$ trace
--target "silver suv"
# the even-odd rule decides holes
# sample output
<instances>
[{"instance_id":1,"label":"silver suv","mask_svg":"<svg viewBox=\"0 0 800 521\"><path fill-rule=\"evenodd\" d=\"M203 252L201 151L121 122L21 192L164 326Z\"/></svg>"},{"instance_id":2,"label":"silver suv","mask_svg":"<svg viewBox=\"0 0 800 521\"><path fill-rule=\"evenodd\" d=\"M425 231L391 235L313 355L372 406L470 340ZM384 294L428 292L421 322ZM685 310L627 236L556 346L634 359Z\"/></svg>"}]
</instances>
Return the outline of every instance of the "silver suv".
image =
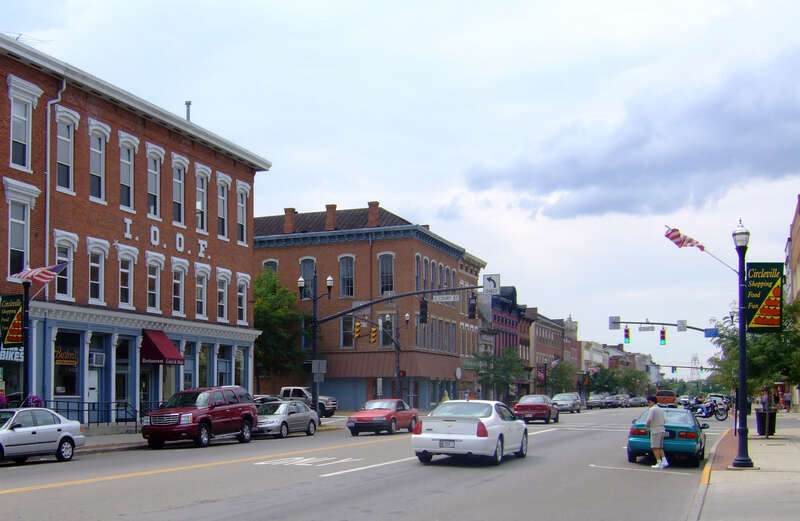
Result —
<instances>
[{"instance_id":1,"label":"silver suv","mask_svg":"<svg viewBox=\"0 0 800 521\"><path fill-rule=\"evenodd\" d=\"M575 392L569 392L567 393L561 393L554 396L552 400L559 410L559 412L567 410L574 413L574 412L581 413L582 403L579 394Z\"/></svg>"}]
</instances>

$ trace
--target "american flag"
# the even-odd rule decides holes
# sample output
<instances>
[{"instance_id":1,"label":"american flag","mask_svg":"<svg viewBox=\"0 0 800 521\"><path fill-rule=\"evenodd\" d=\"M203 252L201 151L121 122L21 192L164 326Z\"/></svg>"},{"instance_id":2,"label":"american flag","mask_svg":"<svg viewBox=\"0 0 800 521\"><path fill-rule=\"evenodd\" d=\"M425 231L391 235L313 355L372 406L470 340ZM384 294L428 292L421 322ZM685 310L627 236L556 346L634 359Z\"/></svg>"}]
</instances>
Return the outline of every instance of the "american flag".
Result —
<instances>
[{"instance_id":1,"label":"american flag","mask_svg":"<svg viewBox=\"0 0 800 521\"><path fill-rule=\"evenodd\" d=\"M12 278L29 280L45 284L51 281L63 270L67 267L67 261L50 266L30 269L30 268L16 274L12 275Z\"/></svg>"},{"instance_id":2,"label":"american flag","mask_svg":"<svg viewBox=\"0 0 800 521\"><path fill-rule=\"evenodd\" d=\"M676 228L666 227L668 228L665 236L679 247L696 247L702 251L705 251L705 247L698 241L682 233Z\"/></svg>"}]
</instances>

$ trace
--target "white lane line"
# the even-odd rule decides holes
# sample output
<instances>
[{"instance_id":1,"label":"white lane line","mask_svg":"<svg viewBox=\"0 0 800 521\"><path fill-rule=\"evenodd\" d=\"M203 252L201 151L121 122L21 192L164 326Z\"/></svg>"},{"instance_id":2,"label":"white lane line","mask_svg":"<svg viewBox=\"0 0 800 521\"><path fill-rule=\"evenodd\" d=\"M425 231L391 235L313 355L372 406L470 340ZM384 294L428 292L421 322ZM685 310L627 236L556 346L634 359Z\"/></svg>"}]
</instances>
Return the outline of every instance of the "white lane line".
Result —
<instances>
[{"instance_id":1,"label":"white lane line","mask_svg":"<svg viewBox=\"0 0 800 521\"><path fill-rule=\"evenodd\" d=\"M616 467L597 465L593 464L589 464L588 467L603 470L618 470L627 471L650 472L657 472L666 474L671 475L686 475L693 476L694 473L683 472L679 471L671 471L673 470L665 471L662 469L641 469L622 467Z\"/></svg>"},{"instance_id":2,"label":"white lane line","mask_svg":"<svg viewBox=\"0 0 800 521\"><path fill-rule=\"evenodd\" d=\"M537 431L532 431L534 432L529 431L528 434L529 436L558 430L560 429L552 428L548 428L550 429L546 429Z\"/></svg>"},{"instance_id":3,"label":"white lane line","mask_svg":"<svg viewBox=\"0 0 800 521\"><path fill-rule=\"evenodd\" d=\"M359 467L347 470L331 473L321 475L318 477L329 477L349 473L383 466L398 463L418 459L414 456L410 457L392 461L385 462L377 464L361 467Z\"/></svg>"}]
</instances>

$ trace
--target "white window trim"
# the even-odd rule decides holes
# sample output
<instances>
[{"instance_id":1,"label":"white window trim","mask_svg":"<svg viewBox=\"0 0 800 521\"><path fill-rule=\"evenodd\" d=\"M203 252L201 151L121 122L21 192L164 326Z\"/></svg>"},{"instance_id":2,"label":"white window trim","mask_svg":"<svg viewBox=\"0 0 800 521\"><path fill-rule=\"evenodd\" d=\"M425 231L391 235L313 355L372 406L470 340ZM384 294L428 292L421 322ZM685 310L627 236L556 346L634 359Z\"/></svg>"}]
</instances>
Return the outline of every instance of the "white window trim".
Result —
<instances>
[{"instance_id":1,"label":"white window trim","mask_svg":"<svg viewBox=\"0 0 800 521\"><path fill-rule=\"evenodd\" d=\"M181 221L175 221L173 217L172 204L170 206L170 219L172 219L172 224L185 229L186 213L186 179L189 167L189 159L182 155L173 152L171 153L172 171L171 179L172 193L171 203L175 203L174 179L175 169L180 168L183 170L183 177L181 181Z\"/></svg>"},{"instance_id":2,"label":"white window trim","mask_svg":"<svg viewBox=\"0 0 800 521\"><path fill-rule=\"evenodd\" d=\"M105 284L106 266L110 244L107 240L91 237L86 237L87 249L87 254L102 254L102 260L100 278L99 282L101 299L96 299L89 297L88 302L90 304L106 306L107 304L105 300ZM89 283L91 284L91 279L89 279Z\"/></svg>"},{"instance_id":3,"label":"white window trim","mask_svg":"<svg viewBox=\"0 0 800 521\"><path fill-rule=\"evenodd\" d=\"M8 215L10 220L10 203L15 202L26 206L27 212L26 217L25 258L27 263L30 256L30 236L31 224L30 222L32 211L35 207L35 200L42 191L32 185L12 179L7 177L3 177L3 182L6 201L9 206ZM8 256L8 245L5 253L8 257L6 267L7 281L16 282L20 282L16 279L10 277L10 261L10 256ZM10 235L11 231L9 226L7 242L10 244Z\"/></svg>"},{"instance_id":4,"label":"white window trim","mask_svg":"<svg viewBox=\"0 0 800 521\"><path fill-rule=\"evenodd\" d=\"M121 269L121 262L124 260L130 260L135 267L138 260L138 248L116 242L114 244L117 250L118 264L118 276ZM134 290L135 284L133 267L131 273L131 284L129 288L131 304L118 301L119 308L132 310L135 309L134 300Z\"/></svg>"},{"instance_id":5,"label":"white window trim","mask_svg":"<svg viewBox=\"0 0 800 521\"><path fill-rule=\"evenodd\" d=\"M217 237L219 240L230 241L230 218L228 210L230 199L232 177L222 172L218 171L216 172L217 178L217 218L221 217L225 217L225 235L220 235L220 231L217 223ZM222 186L226 186L224 206L219 205L219 188ZM220 211L224 211L224 215L220 215Z\"/></svg>"},{"instance_id":6,"label":"white window trim","mask_svg":"<svg viewBox=\"0 0 800 521\"><path fill-rule=\"evenodd\" d=\"M55 107L55 120L57 124L62 123L72 126L72 134L70 139L71 153L71 157L69 187L63 187L58 185L57 181L58 171L58 167L56 167L56 190L63 193L74 196L75 178L75 137L79 126L80 114L73 110L57 104ZM56 150L56 162L58 165L58 150ZM57 132L56 142L61 139Z\"/></svg>"},{"instance_id":7,"label":"white window trim","mask_svg":"<svg viewBox=\"0 0 800 521\"><path fill-rule=\"evenodd\" d=\"M186 317L186 284L189 271L190 263L188 260L171 256L171 270L172 278L170 286L172 290L174 283L174 273L179 271L182 275L181 290L181 308L178 312L173 309L171 303L170 308L173 316L180 317ZM174 298L174 294L170 290L170 302Z\"/></svg>"},{"instance_id":8,"label":"white window trim","mask_svg":"<svg viewBox=\"0 0 800 521\"><path fill-rule=\"evenodd\" d=\"M239 286L244 284L245 288L244 309L244 316L247 317L248 313L248 309L247 304L249 288L251 283L251 277L248 273L237 272L236 275L237 303L236 315L237 319L237 325L248 325L249 323L247 319L243 320L238 320L238 308Z\"/></svg>"},{"instance_id":9,"label":"white window trim","mask_svg":"<svg viewBox=\"0 0 800 521\"><path fill-rule=\"evenodd\" d=\"M45 92L35 84L9 73L6 77L8 88L9 99L13 101L15 99L28 104L31 108L26 130L26 137L27 141L25 166L18 165L12 162L11 145L13 133L9 127L9 167L18 170L33 174L32 165L32 142L33 110L37 107L39 97ZM9 118L13 118L13 114L9 114Z\"/></svg>"},{"instance_id":10,"label":"white window trim","mask_svg":"<svg viewBox=\"0 0 800 521\"><path fill-rule=\"evenodd\" d=\"M197 232L207 235L208 233L209 222L208 207L208 192L211 181L212 170L207 165L195 162L195 174L196 180L202 177L206 180L204 196L205 195L204 205L205 221L205 228L197 228L196 223L196 214L195 217L195 228ZM195 201L194 212L196 212L197 196L197 187L200 183L196 183L194 201Z\"/></svg>"},{"instance_id":11,"label":"white window trim","mask_svg":"<svg viewBox=\"0 0 800 521\"><path fill-rule=\"evenodd\" d=\"M133 149L134 155L138 154L139 144L139 138L121 130L118 130L118 139L120 150L127 147ZM126 212L136 214L135 205L135 156L132 161L132 169L130 185L131 197L131 202L130 206L125 206L120 203L120 209Z\"/></svg>"},{"instance_id":12,"label":"white window trim","mask_svg":"<svg viewBox=\"0 0 800 521\"><path fill-rule=\"evenodd\" d=\"M54 289L55 300L71 302L75 302L74 293L74 257L79 244L79 236L75 233L65 231L58 229L53 229L54 258L57 257L57 247L66 246L71 249L71 257L70 262L66 269L68 278L68 294L64 295L60 294Z\"/></svg>"},{"instance_id":13,"label":"white window trim","mask_svg":"<svg viewBox=\"0 0 800 521\"><path fill-rule=\"evenodd\" d=\"M248 228L247 224L248 212L248 207L250 188L248 184L237 180L237 188L236 213L237 235L236 239L238 245L248 247ZM240 196L244 195L245 200L244 209L244 222L240 223L239 220ZM238 225L242 224L244 228L244 233L245 241L238 240Z\"/></svg>"},{"instance_id":14,"label":"white window trim","mask_svg":"<svg viewBox=\"0 0 800 521\"><path fill-rule=\"evenodd\" d=\"M207 296L209 282L211 279L211 267L209 264L194 262L195 272L195 279L199 276L204 276L206 281L205 288L205 294L203 300L205 313L202 315L195 315L195 319L208 320L208 294ZM196 304L197 296L195 293L195 313L196 313ZM196 292L197 283L195 284L195 292Z\"/></svg>"},{"instance_id":15,"label":"white window trim","mask_svg":"<svg viewBox=\"0 0 800 521\"><path fill-rule=\"evenodd\" d=\"M387 296L391 295L396 294L397 290L396 289L397 285L396 274L397 267L396 266L396 253L392 251L383 251L376 254L378 277L378 291L379 295L383 296ZM392 258L392 276L393 290L381 293L380 289L381 287L381 282L380 259L383 255L390 255Z\"/></svg>"},{"instance_id":16,"label":"white window trim","mask_svg":"<svg viewBox=\"0 0 800 521\"><path fill-rule=\"evenodd\" d=\"M157 172L158 180L156 185L157 191L155 194L158 198L154 214L150 212L149 200L146 205L147 217L154 220L161 222L161 218L160 211L162 203L161 189L162 173L166 153L163 147L146 141L147 173L146 192L149 199L150 189L149 177L151 172L150 167L150 160L156 157L159 161L159 168Z\"/></svg>"},{"instance_id":17,"label":"white window trim","mask_svg":"<svg viewBox=\"0 0 800 521\"><path fill-rule=\"evenodd\" d=\"M145 251L146 271L146 286L145 284L146 297L148 292L149 278L149 270L150 266L154 266L158 268L159 271L156 283L156 307L151 307L149 304L149 298L147 298L146 307L147 312L152 313L161 313L160 305L161 295L161 271L163 271L165 264L165 255L147 250Z\"/></svg>"},{"instance_id":18,"label":"white window trim","mask_svg":"<svg viewBox=\"0 0 800 521\"><path fill-rule=\"evenodd\" d=\"M217 322L225 323L229 323L230 308L229 303L229 295L230 297L229 287L231 283L232 273L231 269L223 268L216 266L215 302L217 317ZM218 313L219 307L219 281L225 281L225 293L224 297L225 313L225 317L220 317Z\"/></svg>"},{"instance_id":19,"label":"white window trim","mask_svg":"<svg viewBox=\"0 0 800 521\"><path fill-rule=\"evenodd\" d=\"M262 261L262 269L266 269L266 264L270 262L274 262L276 265L276 272L278 271L280 264L279 260L274 258L270 258Z\"/></svg>"},{"instance_id":20,"label":"white window trim","mask_svg":"<svg viewBox=\"0 0 800 521\"><path fill-rule=\"evenodd\" d=\"M89 200L100 204L107 205L106 196L107 191L106 172L106 166L108 146L111 136L111 131L110 126L95 119L90 117L88 121L88 134L90 139L89 150L90 165L91 165L91 158L92 148L91 138L96 136L100 137L104 140L101 160L101 169L100 173L101 187L101 197L96 197L89 194ZM92 174L90 166L89 172L90 178Z\"/></svg>"}]
</instances>

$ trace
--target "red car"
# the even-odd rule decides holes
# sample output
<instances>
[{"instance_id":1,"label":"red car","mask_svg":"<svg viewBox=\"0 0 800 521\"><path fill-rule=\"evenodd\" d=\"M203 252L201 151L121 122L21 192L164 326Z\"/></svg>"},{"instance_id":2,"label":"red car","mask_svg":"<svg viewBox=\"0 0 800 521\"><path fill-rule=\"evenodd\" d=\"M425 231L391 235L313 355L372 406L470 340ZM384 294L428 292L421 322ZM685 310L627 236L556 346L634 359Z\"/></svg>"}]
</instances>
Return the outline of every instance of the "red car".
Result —
<instances>
[{"instance_id":1,"label":"red car","mask_svg":"<svg viewBox=\"0 0 800 521\"><path fill-rule=\"evenodd\" d=\"M557 406L545 395L524 395L513 408L515 415L526 423L532 420L537 419L544 420L545 423L550 423L551 419L556 424L559 420L559 412Z\"/></svg>"},{"instance_id":2,"label":"red car","mask_svg":"<svg viewBox=\"0 0 800 521\"><path fill-rule=\"evenodd\" d=\"M378 433L384 430L393 435L399 428L404 428L411 432L418 422L418 410L410 407L401 399L390 399L378 399L367 401L362 408L346 418L346 425L353 436L357 436L360 432L371 432Z\"/></svg>"}]
</instances>

